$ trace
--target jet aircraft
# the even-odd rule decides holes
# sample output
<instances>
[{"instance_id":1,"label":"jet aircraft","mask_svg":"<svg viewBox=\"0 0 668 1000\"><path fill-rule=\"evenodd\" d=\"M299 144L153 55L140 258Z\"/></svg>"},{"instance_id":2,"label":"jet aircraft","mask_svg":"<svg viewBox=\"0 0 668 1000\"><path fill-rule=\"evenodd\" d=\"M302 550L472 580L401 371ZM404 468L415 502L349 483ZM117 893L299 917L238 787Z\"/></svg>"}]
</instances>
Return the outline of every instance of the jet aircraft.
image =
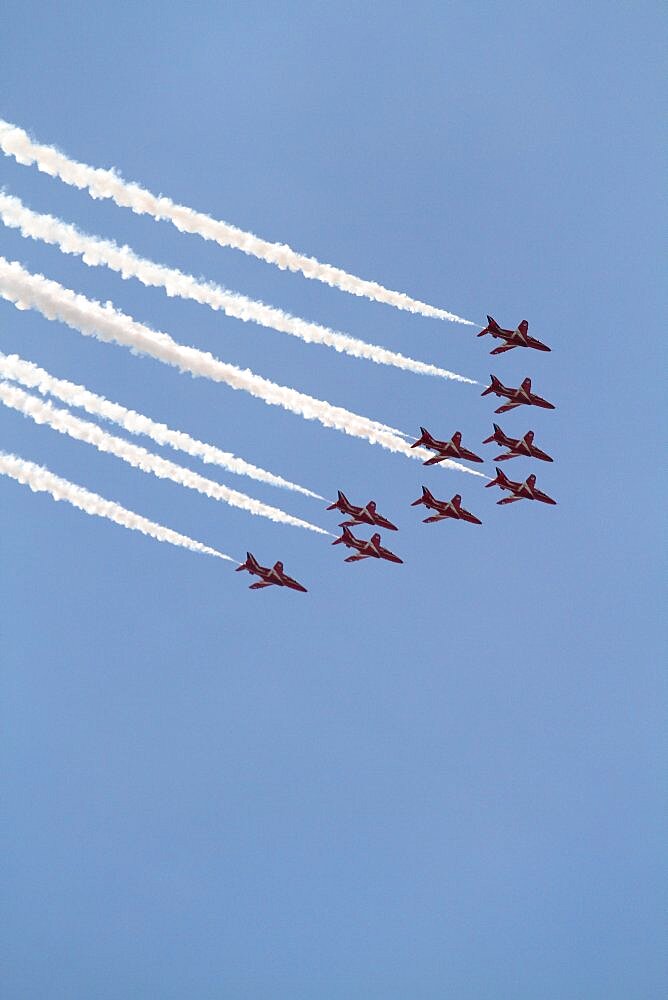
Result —
<instances>
[{"instance_id":1,"label":"jet aircraft","mask_svg":"<svg viewBox=\"0 0 668 1000\"><path fill-rule=\"evenodd\" d=\"M394 531L398 530L395 525L377 513L375 500L369 501L363 508L351 504L343 493L339 489L337 501L328 506L327 510L338 510L351 519L341 523L340 527L366 524L378 526L385 529Z\"/></svg>"},{"instance_id":2,"label":"jet aircraft","mask_svg":"<svg viewBox=\"0 0 668 1000\"><path fill-rule=\"evenodd\" d=\"M356 538L352 533L349 528L344 526L342 535L334 541L331 545L343 544L347 547L357 549L357 554L348 557L343 561L353 563L369 557L383 559L400 564L404 561L380 544L381 536L377 533L373 535L369 541Z\"/></svg>"},{"instance_id":3,"label":"jet aircraft","mask_svg":"<svg viewBox=\"0 0 668 1000\"><path fill-rule=\"evenodd\" d=\"M497 501L497 504L502 505L508 504L522 499L526 499L540 501L552 505L556 505L556 501L536 488L536 477L533 473L522 483L513 481L507 478L503 472L497 466L496 471L497 474L495 479L485 484L487 488L497 485L503 490L510 491L513 495Z\"/></svg>"},{"instance_id":4,"label":"jet aircraft","mask_svg":"<svg viewBox=\"0 0 668 1000\"><path fill-rule=\"evenodd\" d=\"M421 436L412 444L411 448L423 446L430 450L437 452L437 454L423 463L427 467L441 462L447 459L462 459L481 463L485 460L461 446L462 435L460 431L455 432L450 440L446 442L435 439L426 428L421 427Z\"/></svg>"},{"instance_id":5,"label":"jet aircraft","mask_svg":"<svg viewBox=\"0 0 668 1000\"><path fill-rule=\"evenodd\" d=\"M508 460L517 457L530 457L553 463L552 458L533 444L534 432L530 430L521 438L515 439L507 436L500 427L494 422L494 433L482 442L486 444L494 442L509 449L507 453L496 456L494 461Z\"/></svg>"},{"instance_id":6,"label":"jet aircraft","mask_svg":"<svg viewBox=\"0 0 668 1000\"><path fill-rule=\"evenodd\" d=\"M481 393L481 397L493 393L498 397L506 397L509 401L496 409L495 414L506 412L520 405L533 405L548 409L555 409L555 406L532 392L530 378L525 378L519 388L509 388L504 386L496 376L491 375L491 385Z\"/></svg>"},{"instance_id":7,"label":"jet aircraft","mask_svg":"<svg viewBox=\"0 0 668 1000\"><path fill-rule=\"evenodd\" d=\"M246 570L252 575L260 576L261 580L250 585L249 589L257 590L274 585L281 587L285 587L302 592L307 592L305 587L284 573L282 562L278 561L270 568L261 566L250 552L247 552L247 560L236 568L236 572Z\"/></svg>"},{"instance_id":8,"label":"jet aircraft","mask_svg":"<svg viewBox=\"0 0 668 1000\"><path fill-rule=\"evenodd\" d=\"M478 338L489 333L493 338L504 340L504 344L492 350L490 355L498 355L518 347L532 348L544 352L551 352L550 348L538 340L528 335L528 322L524 319L515 330L502 329L493 318L488 315L488 326L479 333Z\"/></svg>"},{"instance_id":9,"label":"jet aircraft","mask_svg":"<svg viewBox=\"0 0 668 1000\"><path fill-rule=\"evenodd\" d=\"M461 495L457 494L449 501L437 500L424 485L422 491L422 496L413 502L410 506L424 505L429 509L436 511L436 515L425 518L423 523L434 523L448 518L459 519L478 525L482 523L479 519L461 506Z\"/></svg>"}]
</instances>

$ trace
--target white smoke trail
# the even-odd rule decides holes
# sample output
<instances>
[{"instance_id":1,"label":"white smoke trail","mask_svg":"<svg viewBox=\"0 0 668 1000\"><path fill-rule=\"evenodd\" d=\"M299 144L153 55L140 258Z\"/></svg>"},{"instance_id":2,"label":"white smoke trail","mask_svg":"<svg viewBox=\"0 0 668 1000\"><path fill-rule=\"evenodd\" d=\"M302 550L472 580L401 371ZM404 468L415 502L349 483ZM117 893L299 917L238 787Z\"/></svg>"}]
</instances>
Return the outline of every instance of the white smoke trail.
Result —
<instances>
[{"instance_id":1,"label":"white smoke trail","mask_svg":"<svg viewBox=\"0 0 668 1000\"><path fill-rule=\"evenodd\" d=\"M126 279L134 277L147 287L163 287L168 295L193 300L245 322L249 321L296 337L308 343L322 344L348 355L420 374L426 374L475 385L480 384L472 379L366 342L315 323L306 321L281 310L225 289L213 283L203 282L176 269L169 268L138 256L127 246L120 247L113 242L90 236L52 216L33 212L17 198L0 192L0 218L6 226L18 229L23 236L58 246L62 252L80 256L88 266L106 266Z\"/></svg>"},{"instance_id":2,"label":"white smoke trail","mask_svg":"<svg viewBox=\"0 0 668 1000\"><path fill-rule=\"evenodd\" d=\"M38 424L45 424L63 434L92 445L102 452L112 454L128 464L145 472L197 491L213 499L219 500L254 515L265 517L274 522L300 527L325 535L329 532L312 524L215 482L120 438L110 434L96 425L78 418L67 411L32 396L16 386L0 381L0 402L30 418Z\"/></svg>"},{"instance_id":3,"label":"white smoke trail","mask_svg":"<svg viewBox=\"0 0 668 1000\"><path fill-rule=\"evenodd\" d=\"M209 463L216 464L236 474L245 475L262 482L296 491L322 501L322 496L244 461L213 446L200 441L183 432L174 430L143 415L97 395L79 385L53 377L47 371L14 355L6 356L0 352L0 376L18 382L30 389L37 389L40 393L53 395L69 406L81 408L91 414L115 422L131 434L144 434L162 446L167 445Z\"/></svg>"},{"instance_id":4,"label":"white smoke trail","mask_svg":"<svg viewBox=\"0 0 668 1000\"><path fill-rule=\"evenodd\" d=\"M0 452L0 474L5 475L24 485L28 485L33 492L45 492L50 494L55 501L64 500L88 514L108 519L121 526L138 531L157 540L186 548L196 552L212 555L224 560L236 563L238 561L214 549L152 521L54 474L45 468L11 454Z\"/></svg>"},{"instance_id":5,"label":"white smoke trail","mask_svg":"<svg viewBox=\"0 0 668 1000\"><path fill-rule=\"evenodd\" d=\"M215 358L211 354L178 344L167 334L153 330L118 311L109 302L104 306L39 275L33 275L16 262L9 262L0 256L0 295L20 309L34 308L51 320L57 319L82 333L107 341L114 341L129 347L134 351L150 355L185 372L225 383L235 389L241 389L271 405L277 405L306 419L316 419L322 424L412 458L429 458L429 453L422 449L412 450L409 444L390 429L355 413L279 384ZM458 463L447 460L442 466L457 469L477 476L482 475Z\"/></svg>"},{"instance_id":6,"label":"white smoke trail","mask_svg":"<svg viewBox=\"0 0 668 1000\"><path fill-rule=\"evenodd\" d=\"M302 273L305 277L318 280L339 289L411 312L468 325L475 324L448 311L434 307L401 293L387 289L375 282L358 278L340 269L294 251L288 245L269 242L229 224L176 203L163 196L157 197L137 184L125 182L115 171L94 168L71 159L53 147L34 143L25 131L0 119L0 147L5 154L13 157L22 165L36 164L39 170L77 188L87 190L94 199L112 199L118 206L131 208L136 214L147 214L158 220L169 220L179 231L197 234L224 247L229 246L285 269Z\"/></svg>"}]
</instances>

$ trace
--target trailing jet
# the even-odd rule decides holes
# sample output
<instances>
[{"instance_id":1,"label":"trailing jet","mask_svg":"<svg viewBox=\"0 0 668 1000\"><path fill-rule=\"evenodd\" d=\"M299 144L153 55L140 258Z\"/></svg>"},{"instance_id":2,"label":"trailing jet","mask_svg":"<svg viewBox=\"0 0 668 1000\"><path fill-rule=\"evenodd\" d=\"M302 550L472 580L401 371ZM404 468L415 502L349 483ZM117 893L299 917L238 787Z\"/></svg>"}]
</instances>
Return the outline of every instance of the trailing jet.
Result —
<instances>
[{"instance_id":1,"label":"trailing jet","mask_svg":"<svg viewBox=\"0 0 668 1000\"><path fill-rule=\"evenodd\" d=\"M429 466L439 463L447 459L456 458L482 463L483 459L461 446L462 435L460 431L455 432L448 442L436 440L425 427L421 427L421 436L412 444L411 448L423 446L430 450L437 452L436 456L427 460L422 464Z\"/></svg>"},{"instance_id":2,"label":"trailing jet","mask_svg":"<svg viewBox=\"0 0 668 1000\"><path fill-rule=\"evenodd\" d=\"M461 506L461 495L457 494L449 501L437 500L424 485L422 491L422 496L412 503L411 506L424 505L429 509L436 511L436 515L424 519L423 523L434 523L449 518L464 520L474 524L482 524L480 520Z\"/></svg>"},{"instance_id":3,"label":"trailing jet","mask_svg":"<svg viewBox=\"0 0 668 1000\"><path fill-rule=\"evenodd\" d=\"M375 500L370 501L363 507L359 507L350 503L343 493L339 489L337 501L326 508L328 510L338 510L348 516L350 520L342 522L340 527L366 524L378 526L385 529L394 531L398 530L395 525L377 513Z\"/></svg>"},{"instance_id":4,"label":"trailing jet","mask_svg":"<svg viewBox=\"0 0 668 1000\"><path fill-rule=\"evenodd\" d=\"M491 375L491 385L480 395L483 396L493 393L498 397L506 397L509 401L496 409L494 413L501 413L506 412L520 405L533 405L549 409L555 409L555 406L535 394L531 390L531 378L525 378L520 387L515 389L506 387L493 375Z\"/></svg>"},{"instance_id":5,"label":"trailing jet","mask_svg":"<svg viewBox=\"0 0 668 1000\"><path fill-rule=\"evenodd\" d=\"M343 534L334 541L333 545L341 544L357 550L357 554L348 557L343 561L353 563L369 557L383 559L400 564L404 561L380 544L381 536L377 533L373 535L369 541L356 538L347 527L343 527Z\"/></svg>"},{"instance_id":6,"label":"trailing jet","mask_svg":"<svg viewBox=\"0 0 668 1000\"><path fill-rule=\"evenodd\" d=\"M556 505L556 501L536 488L536 476L532 474L522 483L509 480L502 471L497 466L496 471L497 474L495 479L485 484L486 488L498 485L502 490L506 490L514 494L497 502L497 504L502 505L508 504L522 499L526 499L540 501L552 505Z\"/></svg>"},{"instance_id":7,"label":"trailing jet","mask_svg":"<svg viewBox=\"0 0 668 1000\"><path fill-rule=\"evenodd\" d=\"M553 463L552 458L533 444L534 432L529 430L522 438L515 439L507 436L499 426L494 422L494 433L482 442L486 444L494 442L509 449L507 453L496 456L495 461L509 460L515 457L530 457Z\"/></svg>"},{"instance_id":8,"label":"trailing jet","mask_svg":"<svg viewBox=\"0 0 668 1000\"><path fill-rule=\"evenodd\" d=\"M246 570L252 575L259 576L261 580L250 585L249 589L257 590L274 585L281 587L285 587L302 592L307 592L306 588L295 580L285 574L283 568L283 563L279 561L271 568L261 566L250 552L247 552L247 560L236 568L236 572Z\"/></svg>"},{"instance_id":9,"label":"trailing jet","mask_svg":"<svg viewBox=\"0 0 668 1000\"><path fill-rule=\"evenodd\" d=\"M532 348L544 352L551 352L550 348L538 340L528 335L528 322L524 319L515 330L502 329L494 319L488 315L488 326L479 333L479 337L490 333L493 338L505 340L504 344L492 350L490 354L497 355L518 347Z\"/></svg>"}]
</instances>

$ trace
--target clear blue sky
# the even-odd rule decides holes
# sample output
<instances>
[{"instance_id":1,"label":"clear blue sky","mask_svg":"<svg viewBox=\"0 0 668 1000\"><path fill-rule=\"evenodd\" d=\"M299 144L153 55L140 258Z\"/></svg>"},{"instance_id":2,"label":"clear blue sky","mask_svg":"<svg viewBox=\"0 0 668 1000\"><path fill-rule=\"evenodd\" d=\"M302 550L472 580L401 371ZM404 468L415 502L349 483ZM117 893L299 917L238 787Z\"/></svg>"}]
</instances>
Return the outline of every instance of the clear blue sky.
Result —
<instances>
[{"instance_id":1,"label":"clear blue sky","mask_svg":"<svg viewBox=\"0 0 668 1000\"><path fill-rule=\"evenodd\" d=\"M5 0L0 56L0 114L90 165L111 166L157 192L478 321L489 311L506 326L525 318L554 353L488 358L492 344L465 328L413 316L352 297L116 208L2 157L0 183L33 207L303 316L485 381L492 370L512 385L528 374L558 410L511 413L502 426L517 435L531 427L556 462L534 469L560 506L495 506L496 492L459 473L429 469L261 403L0 303L0 347L322 492L375 500L401 531L391 539L406 565L346 564L325 539L257 519L146 476L3 409L1 446L235 556L250 548L264 562L280 559L311 591L249 593L248 580L214 559L158 544L2 480L2 892L3 996L10 1000L220 1000L407 1000L653 1000L665 994L664 936L666 812L659 791L665 763L661 591L666 417L660 386L666 300L660 289L660 65L665 21L658 3L85 3L50 4ZM2 229L0 252L220 357L404 429L460 430L474 449L490 431L493 405L474 388L381 368L233 320L85 265ZM410 505L424 481L445 498L458 491L485 525L423 525ZM336 523L316 502L203 467L190 466L329 527ZM532 464L517 460L508 471L526 476Z\"/></svg>"}]
</instances>

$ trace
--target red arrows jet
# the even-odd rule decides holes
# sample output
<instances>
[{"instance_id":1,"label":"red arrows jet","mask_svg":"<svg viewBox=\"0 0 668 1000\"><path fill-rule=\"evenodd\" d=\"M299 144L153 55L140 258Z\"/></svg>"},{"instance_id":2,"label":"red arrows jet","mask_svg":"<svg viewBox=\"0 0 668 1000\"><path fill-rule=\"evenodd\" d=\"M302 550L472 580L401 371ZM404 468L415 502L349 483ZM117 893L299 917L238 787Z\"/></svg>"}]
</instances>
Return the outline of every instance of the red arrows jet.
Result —
<instances>
[{"instance_id":1,"label":"red arrows jet","mask_svg":"<svg viewBox=\"0 0 668 1000\"><path fill-rule=\"evenodd\" d=\"M357 549L357 554L348 557L343 561L353 563L370 557L382 559L401 564L404 561L387 549L380 545L381 536L377 533L373 535L369 541L362 540L355 537L351 532L348 527L343 527L343 532L341 537L336 539L332 545L343 544L349 548Z\"/></svg>"},{"instance_id":2,"label":"red arrows jet","mask_svg":"<svg viewBox=\"0 0 668 1000\"><path fill-rule=\"evenodd\" d=\"M495 457L494 461L508 460L517 457L530 457L553 463L552 458L533 444L534 432L529 430L522 438L516 439L507 436L499 426L494 422L494 433L482 443L486 444L494 442L510 450L506 453Z\"/></svg>"},{"instance_id":3,"label":"red arrows jet","mask_svg":"<svg viewBox=\"0 0 668 1000\"><path fill-rule=\"evenodd\" d=\"M253 575L259 576L261 580L250 585L249 589L257 590L274 585L281 587L285 587L302 592L307 592L306 588L295 580L285 574L283 570L283 563L279 561L271 568L261 566L250 552L247 552L247 560L236 568L236 572L246 570Z\"/></svg>"},{"instance_id":4,"label":"red arrows jet","mask_svg":"<svg viewBox=\"0 0 668 1000\"><path fill-rule=\"evenodd\" d=\"M489 333L494 338L506 341L503 345L492 350L490 354L497 355L518 347L532 348L544 352L551 352L550 348L538 340L528 335L528 322L524 319L515 330L502 329L494 319L488 315L488 326L479 333L479 337Z\"/></svg>"},{"instance_id":5,"label":"red arrows jet","mask_svg":"<svg viewBox=\"0 0 668 1000\"><path fill-rule=\"evenodd\" d=\"M505 387L495 376L491 375L491 385L480 395L483 396L493 393L498 397L505 397L510 401L496 409L494 413L501 413L506 412L520 405L533 405L549 409L555 409L554 405L533 393L531 389L531 379L526 377L518 389Z\"/></svg>"},{"instance_id":6,"label":"red arrows jet","mask_svg":"<svg viewBox=\"0 0 668 1000\"><path fill-rule=\"evenodd\" d=\"M503 490L510 491L513 495L496 502L500 505L508 504L522 499L537 500L552 505L556 505L556 501L537 489L535 485L536 481L536 476L532 474L522 483L509 480L502 471L497 466L496 471L497 474L495 479L485 484L487 488L497 485Z\"/></svg>"},{"instance_id":7,"label":"red arrows jet","mask_svg":"<svg viewBox=\"0 0 668 1000\"><path fill-rule=\"evenodd\" d=\"M421 436L412 444L411 448L423 446L430 450L437 452L438 454L424 462L424 466L430 466L451 458L457 458L482 463L483 459L461 446L462 435L460 431L455 432L450 441L446 442L435 439L426 428L421 427Z\"/></svg>"},{"instance_id":8,"label":"red arrows jet","mask_svg":"<svg viewBox=\"0 0 668 1000\"><path fill-rule=\"evenodd\" d=\"M394 531L398 530L395 525L377 513L375 501L370 501L363 507L358 507L350 503L343 493L339 489L337 501L326 508L328 510L339 510L352 519L342 522L340 527L366 524L378 526L385 529Z\"/></svg>"},{"instance_id":9,"label":"red arrows jet","mask_svg":"<svg viewBox=\"0 0 668 1000\"><path fill-rule=\"evenodd\" d=\"M459 519L480 525L482 522L476 517L461 507L461 495L457 494L449 501L444 501L436 499L424 485L422 491L422 496L412 503L411 506L424 505L429 509L436 511L436 515L424 519L424 523L434 523L449 518Z\"/></svg>"}]
</instances>

